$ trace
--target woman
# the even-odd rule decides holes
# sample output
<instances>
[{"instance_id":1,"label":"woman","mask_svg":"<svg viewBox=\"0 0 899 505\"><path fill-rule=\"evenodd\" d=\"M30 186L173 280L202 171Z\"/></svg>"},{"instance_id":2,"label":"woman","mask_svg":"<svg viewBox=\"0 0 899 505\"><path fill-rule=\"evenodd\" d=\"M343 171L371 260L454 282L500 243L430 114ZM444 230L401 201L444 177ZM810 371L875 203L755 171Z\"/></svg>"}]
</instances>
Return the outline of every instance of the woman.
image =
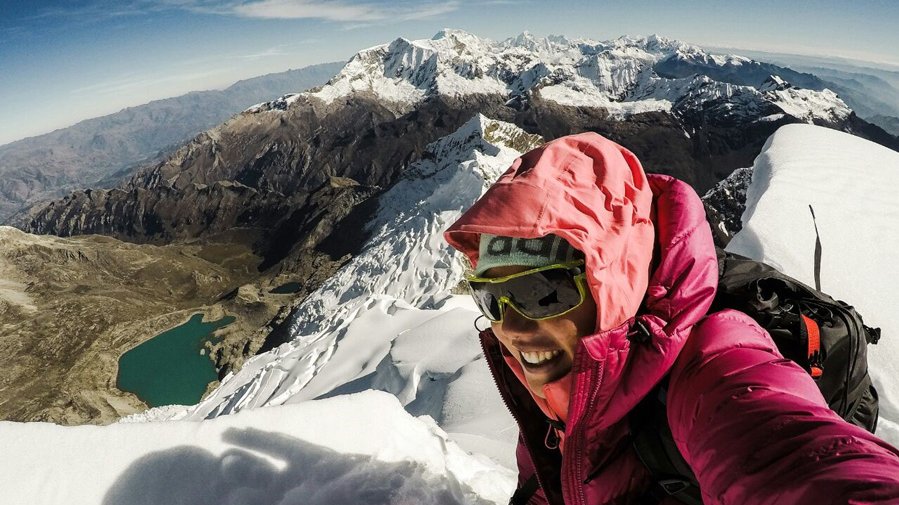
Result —
<instances>
[{"instance_id":1,"label":"woman","mask_svg":"<svg viewBox=\"0 0 899 505\"><path fill-rule=\"evenodd\" d=\"M701 201L689 186L668 176L646 175L634 154L595 133L586 133L558 139L520 157L474 206L446 231L446 240L469 258L475 269L471 292L491 327L481 334L485 355L504 400L519 424L519 498L531 503L570 504L642 503L649 491L650 477L629 440L628 414L665 377L668 381L667 415L677 447L699 480L704 503L899 503L899 452L863 429L848 424L827 407L810 375L783 358L766 332L745 314L730 310L707 315L717 287L717 259ZM532 494L528 488L535 475L539 487Z\"/></svg>"}]
</instances>

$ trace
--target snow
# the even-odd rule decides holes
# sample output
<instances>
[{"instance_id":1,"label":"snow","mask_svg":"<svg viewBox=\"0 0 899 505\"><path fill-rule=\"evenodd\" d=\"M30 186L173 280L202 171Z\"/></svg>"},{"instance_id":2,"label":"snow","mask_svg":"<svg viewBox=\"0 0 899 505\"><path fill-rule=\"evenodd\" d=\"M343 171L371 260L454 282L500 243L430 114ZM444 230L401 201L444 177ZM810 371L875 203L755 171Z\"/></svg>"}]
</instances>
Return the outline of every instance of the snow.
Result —
<instances>
[{"instance_id":1,"label":"snow","mask_svg":"<svg viewBox=\"0 0 899 505\"><path fill-rule=\"evenodd\" d=\"M899 200L895 197L899 183L899 153L852 135L816 126L795 124L781 127L768 141L754 163L752 181L748 191L742 231L735 235L727 249L771 264L808 285L814 286L815 227L809 207L813 206L822 245L821 283L822 291L853 304L863 316L867 325L882 328L883 336L879 344L868 348L869 365L873 381L880 395L880 418L876 434L899 447L899 362L899 311L894 307L899 296L899 273L895 253L899 248Z\"/></svg>"},{"instance_id":2,"label":"snow","mask_svg":"<svg viewBox=\"0 0 899 505\"><path fill-rule=\"evenodd\" d=\"M296 93L289 93L275 100L254 105L244 110L245 113L256 113L272 111L279 112L285 111L290 105L299 100L302 96L302 94Z\"/></svg>"},{"instance_id":3,"label":"snow","mask_svg":"<svg viewBox=\"0 0 899 505\"><path fill-rule=\"evenodd\" d=\"M751 59L736 55L718 55L712 54L707 57L716 65L719 66L740 66L744 64L748 64L752 61Z\"/></svg>"},{"instance_id":4,"label":"snow","mask_svg":"<svg viewBox=\"0 0 899 505\"><path fill-rule=\"evenodd\" d=\"M487 459L467 454L428 418L413 419L389 393L369 391L363 393L287 406L253 410L202 422L192 421L115 424L106 427L84 426L66 428L50 424L0 422L6 464L0 465L0 486L3 490L3 503L16 505L101 504L276 504L331 505L337 503L398 504L504 504L514 489L515 473Z\"/></svg>"},{"instance_id":5,"label":"snow","mask_svg":"<svg viewBox=\"0 0 899 505\"><path fill-rule=\"evenodd\" d=\"M293 340L252 359L199 405L159 407L106 427L0 422L4 453L0 469L3 504L106 504L181 503L328 504L332 503L505 504L515 485L514 446L518 432L493 385L472 325L477 313L468 295L455 294L464 269L463 261L443 243L441 233L519 154L541 142L514 126L477 115L458 131L429 145L425 158L409 166L399 183L379 198L379 209L366 230L370 237L360 253L292 314ZM892 194L899 176L899 154L844 133L807 125L787 125L772 136L755 163L742 230L732 241L728 249L775 264L810 284L814 233L807 205L814 205L823 246L823 290L856 305L868 324L883 328L884 338L869 350L871 372L881 396L880 437L899 445L899 368L890 357L899 355L899 317L892 305L898 294L892 252L899 248L899 205Z\"/></svg>"},{"instance_id":6,"label":"snow","mask_svg":"<svg viewBox=\"0 0 899 505\"><path fill-rule=\"evenodd\" d=\"M508 99L539 92L543 98L565 105L605 108L615 117L622 118L642 112L672 111L679 102L694 106L707 101L738 96L742 111L744 103L773 101L786 112L806 121L838 121L847 117L851 110L833 92L794 89L756 88L715 82L707 78L668 79L658 76L653 69L655 64L672 57L706 66L716 66L734 69L753 60L733 55L710 55L698 47L656 36L641 38L622 37L611 41L601 42L586 39L570 40L559 36L539 38L527 33L497 43L460 30L444 29L429 39L411 41L403 38L358 52L328 84L308 95L329 103L355 93L370 93L399 112L408 111L418 103L436 94L453 97L482 94L499 95ZM761 105L745 110L750 115Z\"/></svg>"},{"instance_id":7,"label":"snow","mask_svg":"<svg viewBox=\"0 0 899 505\"><path fill-rule=\"evenodd\" d=\"M785 114L780 113L782 114L774 114L762 117L757 120L757 122L775 122L780 120L784 118Z\"/></svg>"},{"instance_id":8,"label":"snow","mask_svg":"<svg viewBox=\"0 0 899 505\"><path fill-rule=\"evenodd\" d=\"M811 123L816 119L823 119L829 121L836 121L848 117L852 110L834 93L829 88L819 92L805 89L789 88L766 93L773 96L773 102L786 113Z\"/></svg>"}]
</instances>

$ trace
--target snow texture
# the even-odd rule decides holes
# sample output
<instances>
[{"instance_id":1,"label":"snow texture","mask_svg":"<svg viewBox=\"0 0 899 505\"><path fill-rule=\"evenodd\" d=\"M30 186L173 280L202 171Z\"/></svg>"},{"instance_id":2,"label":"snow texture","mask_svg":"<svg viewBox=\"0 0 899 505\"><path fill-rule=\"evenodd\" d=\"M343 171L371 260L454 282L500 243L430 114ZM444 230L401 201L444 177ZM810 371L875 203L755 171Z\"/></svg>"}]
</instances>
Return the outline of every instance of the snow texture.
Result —
<instances>
[{"instance_id":1,"label":"snow texture","mask_svg":"<svg viewBox=\"0 0 899 505\"><path fill-rule=\"evenodd\" d=\"M61 427L53 424L0 422L6 464L0 465L0 483L4 504L21 505L91 504L96 505L156 505L163 504L220 505L447 504L503 504L514 489L514 473L485 458L467 454L428 418L416 419L407 414L392 395L370 391L297 405L254 410L206 421L123 423L102 427L91 426Z\"/></svg>"}]
</instances>

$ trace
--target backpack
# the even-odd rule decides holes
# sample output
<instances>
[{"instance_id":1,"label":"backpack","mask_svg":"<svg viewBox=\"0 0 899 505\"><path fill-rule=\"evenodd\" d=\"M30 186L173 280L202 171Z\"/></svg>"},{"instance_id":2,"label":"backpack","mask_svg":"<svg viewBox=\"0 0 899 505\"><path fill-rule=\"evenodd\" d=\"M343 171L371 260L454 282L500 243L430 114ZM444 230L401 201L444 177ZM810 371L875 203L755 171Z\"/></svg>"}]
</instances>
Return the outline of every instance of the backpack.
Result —
<instances>
[{"instance_id":1,"label":"backpack","mask_svg":"<svg viewBox=\"0 0 899 505\"><path fill-rule=\"evenodd\" d=\"M850 305L834 299L820 291L820 245L815 255L815 278L818 289L811 288L768 265L718 249L719 277L718 291L709 313L726 308L737 309L749 315L769 332L781 353L801 366L812 376L830 407L846 420L874 433L878 416L878 396L868 373L866 348L867 344L876 344L880 337L880 329L865 326L861 315ZM688 504L702 504L697 480L675 445L667 419L665 399L667 391L667 381L663 381L634 410L630 416L631 431L638 456L651 473L654 482L645 498L649 501L658 501L668 496Z\"/></svg>"}]
</instances>

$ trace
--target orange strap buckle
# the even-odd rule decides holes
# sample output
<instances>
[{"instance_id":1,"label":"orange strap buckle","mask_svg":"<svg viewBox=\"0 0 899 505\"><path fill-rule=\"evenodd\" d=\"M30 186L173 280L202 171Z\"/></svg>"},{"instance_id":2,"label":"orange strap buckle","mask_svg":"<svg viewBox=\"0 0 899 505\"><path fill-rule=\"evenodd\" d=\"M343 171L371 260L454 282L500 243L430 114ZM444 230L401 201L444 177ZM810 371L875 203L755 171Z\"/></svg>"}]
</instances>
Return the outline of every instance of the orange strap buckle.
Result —
<instances>
[{"instance_id":1,"label":"orange strap buckle","mask_svg":"<svg viewBox=\"0 0 899 505\"><path fill-rule=\"evenodd\" d=\"M801 314L802 321L805 327L808 338L808 356L810 367L810 373L813 378L820 378L823 374L823 367L821 362L820 333L819 326L813 319Z\"/></svg>"}]
</instances>

